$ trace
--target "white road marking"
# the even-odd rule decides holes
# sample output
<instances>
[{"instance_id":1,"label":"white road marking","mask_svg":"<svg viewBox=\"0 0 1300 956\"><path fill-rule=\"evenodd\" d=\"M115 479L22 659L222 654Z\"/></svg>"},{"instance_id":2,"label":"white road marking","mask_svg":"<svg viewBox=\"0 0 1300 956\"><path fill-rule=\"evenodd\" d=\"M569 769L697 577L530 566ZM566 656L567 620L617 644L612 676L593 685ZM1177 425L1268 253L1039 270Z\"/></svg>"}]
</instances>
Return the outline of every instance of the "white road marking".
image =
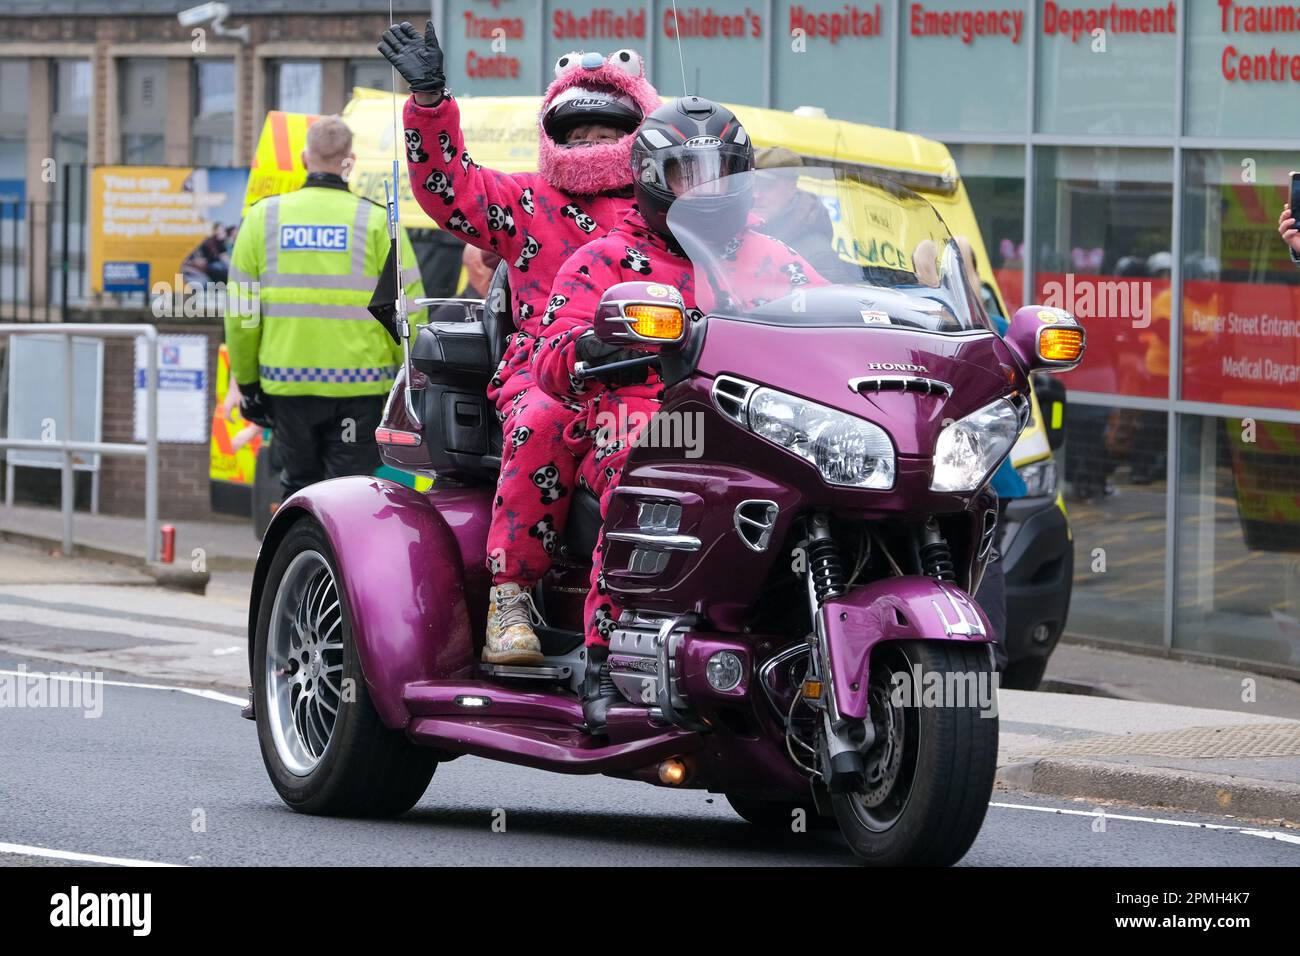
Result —
<instances>
[{"instance_id":1,"label":"white road marking","mask_svg":"<svg viewBox=\"0 0 1300 956\"><path fill-rule=\"evenodd\" d=\"M1022 805L991 801L989 806L1001 808L1033 811L1056 814L1100 818L1132 822L1139 822L1199 829L1233 831L1242 834L1278 840L1284 842L1300 844L1300 836L1276 831L1261 830L1238 825L1225 825L1112 813L1102 810L1088 811L1029 805Z\"/></svg>"},{"instance_id":2,"label":"white road marking","mask_svg":"<svg viewBox=\"0 0 1300 956\"><path fill-rule=\"evenodd\" d=\"M1248 829L1244 829L1238 832L1243 834L1300 845L1300 835L1285 833L1277 833L1270 831Z\"/></svg>"},{"instance_id":3,"label":"white road marking","mask_svg":"<svg viewBox=\"0 0 1300 956\"><path fill-rule=\"evenodd\" d=\"M179 864L95 855L25 845L0 842L0 853L69 861L128 867L179 867Z\"/></svg>"},{"instance_id":4,"label":"white road marking","mask_svg":"<svg viewBox=\"0 0 1300 956\"><path fill-rule=\"evenodd\" d=\"M0 675L11 676L24 676L33 678L81 683L91 682L109 686L157 690L183 693L198 697L243 707L247 703L247 699L208 689L179 686L108 680L97 680L72 674L60 673L49 673L29 670L23 671L0 669Z\"/></svg>"},{"instance_id":5,"label":"white road marking","mask_svg":"<svg viewBox=\"0 0 1300 956\"><path fill-rule=\"evenodd\" d=\"M150 639L170 643L185 642L194 644L206 640L214 641L231 639L228 633L206 630L201 627L184 627L116 617L103 617L88 613L25 605L0 603L0 621L24 623L69 630L78 630Z\"/></svg>"}]
</instances>

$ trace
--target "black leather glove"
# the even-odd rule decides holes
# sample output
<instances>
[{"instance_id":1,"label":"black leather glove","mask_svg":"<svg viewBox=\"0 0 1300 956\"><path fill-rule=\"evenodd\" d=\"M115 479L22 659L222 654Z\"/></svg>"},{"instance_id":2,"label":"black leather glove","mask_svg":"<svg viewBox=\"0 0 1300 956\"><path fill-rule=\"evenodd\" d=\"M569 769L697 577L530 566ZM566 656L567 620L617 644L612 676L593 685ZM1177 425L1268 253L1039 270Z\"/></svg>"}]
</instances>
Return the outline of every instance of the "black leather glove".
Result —
<instances>
[{"instance_id":1,"label":"black leather glove","mask_svg":"<svg viewBox=\"0 0 1300 956\"><path fill-rule=\"evenodd\" d=\"M269 408L259 384L255 382L250 384L238 386L241 394L240 411L241 416L248 422L266 428L273 427Z\"/></svg>"},{"instance_id":2,"label":"black leather glove","mask_svg":"<svg viewBox=\"0 0 1300 956\"><path fill-rule=\"evenodd\" d=\"M428 20L423 37L408 22L404 22L385 31L378 45L378 50L404 78L412 91L432 94L440 101L445 89L444 56L438 41L432 22Z\"/></svg>"},{"instance_id":3,"label":"black leather glove","mask_svg":"<svg viewBox=\"0 0 1300 956\"><path fill-rule=\"evenodd\" d=\"M646 364L601 373L599 367L616 362L646 357L647 353L640 350L613 345L603 342L593 334L585 334L578 338L575 348L576 355L586 366L588 371L595 374L597 379L615 387L622 387L646 383L648 379L650 366Z\"/></svg>"}]
</instances>

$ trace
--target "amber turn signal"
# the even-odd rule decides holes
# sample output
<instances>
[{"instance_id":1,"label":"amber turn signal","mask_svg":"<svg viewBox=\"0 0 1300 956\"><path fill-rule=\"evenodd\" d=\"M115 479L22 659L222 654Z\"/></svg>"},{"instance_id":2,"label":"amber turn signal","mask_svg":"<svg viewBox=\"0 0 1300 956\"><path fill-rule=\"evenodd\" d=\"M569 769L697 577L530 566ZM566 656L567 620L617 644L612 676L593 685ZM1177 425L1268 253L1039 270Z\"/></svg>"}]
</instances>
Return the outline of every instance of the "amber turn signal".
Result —
<instances>
[{"instance_id":1,"label":"amber turn signal","mask_svg":"<svg viewBox=\"0 0 1300 956\"><path fill-rule=\"evenodd\" d=\"M646 304L628 305L624 311L625 316L632 321L631 330L643 338L670 341L680 338L683 332L684 318L682 310L674 307Z\"/></svg>"},{"instance_id":2,"label":"amber turn signal","mask_svg":"<svg viewBox=\"0 0 1300 956\"><path fill-rule=\"evenodd\" d=\"M1044 327L1041 332L1038 343L1039 352L1042 359L1053 362L1077 362L1083 351L1084 336L1081 329L1064 327Z\"/></svg>"}]
</instances>

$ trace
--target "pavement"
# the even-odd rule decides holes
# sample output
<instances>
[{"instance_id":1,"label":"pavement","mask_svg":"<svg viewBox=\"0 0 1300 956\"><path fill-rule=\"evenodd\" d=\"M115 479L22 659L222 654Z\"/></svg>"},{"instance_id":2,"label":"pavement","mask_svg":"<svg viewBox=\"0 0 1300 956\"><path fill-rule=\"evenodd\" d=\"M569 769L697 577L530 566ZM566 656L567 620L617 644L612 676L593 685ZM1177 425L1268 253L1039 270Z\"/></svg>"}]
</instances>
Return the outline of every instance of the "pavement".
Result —
<instances>
[{"instance_id":1,"label":"pavement","mask_svg":"<svg viewBox=\"0 0 1300 956\"><path fill-rule=\"evenodd\" d=\"M176 528L175 551L177 564L191 565L199 556L208 571L253 571L260 543L248 520L233 517L196 520L163 516L159 525L170 524ZM145 540L142 520L135 516L97 514L78 511L74 515L74 556L143 567L145 560ZM20 505L0 506L0 539L45 548L58 548L62 541L62 513L57 509Z\"/></svg>"},{"instance_id":2,"label":"pavement","mask_svg":"<svg viewBox=\"0 0 1300 956\"><path fill-rule=\"evenodd\" d=\"M999 789L1109 804L1159 807L1300 827L1300 683L1249 672L1063 643L1050 662L1044 687L1066 689L1071 693L1000 691ZM0 509L0 651L43 661L116 671L143 680L211 689L242 697L246 689L246 637L248 578L258 544L245 522L178 522L178 556L202 546L214 571L206 596L163 590L141 569L143 541L132 551L137 519L77 514L77 538L88 554L107 553L114 561L61 557L41 535L58 526L59 514L32 508ZM45 541L40 549L13 543Z\"/></svg>"}]
</instances>

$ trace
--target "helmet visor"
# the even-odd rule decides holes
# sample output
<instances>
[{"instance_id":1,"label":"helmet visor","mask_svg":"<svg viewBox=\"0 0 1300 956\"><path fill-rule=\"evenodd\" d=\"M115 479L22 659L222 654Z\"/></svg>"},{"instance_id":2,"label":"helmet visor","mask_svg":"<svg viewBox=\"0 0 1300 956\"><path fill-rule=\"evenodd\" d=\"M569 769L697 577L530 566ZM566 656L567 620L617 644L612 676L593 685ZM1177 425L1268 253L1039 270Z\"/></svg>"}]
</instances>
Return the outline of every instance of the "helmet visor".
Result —
<instances>
[{"instance_id":1,"label":"helmet visor","mask_svg":"<svg viewBox=\"0 0 1300 956\"><path fill-rule=\"evenodd\" d=\"M751 168L748 151L736 146L719 144L715 147L700 148L685 146L663 150L655 155L661 170L661 183L677 197L689 192L694 196L727 195L734 185L726 182L727 177L747 171Z\"/></svg>"}]
</instances>

